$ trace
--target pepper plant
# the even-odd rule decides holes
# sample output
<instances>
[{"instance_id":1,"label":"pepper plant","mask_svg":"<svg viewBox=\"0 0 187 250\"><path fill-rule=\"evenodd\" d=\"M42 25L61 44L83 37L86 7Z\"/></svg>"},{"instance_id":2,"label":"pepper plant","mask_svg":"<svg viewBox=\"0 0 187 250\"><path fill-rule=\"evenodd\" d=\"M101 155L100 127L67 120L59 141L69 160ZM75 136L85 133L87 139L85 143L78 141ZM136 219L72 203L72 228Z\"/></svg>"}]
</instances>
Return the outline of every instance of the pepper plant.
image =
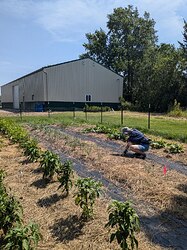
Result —
<instances>
[{"instance_id":1,"label":"pepper plant","mask_svg":"<svg viewBox=\"0 0 187 250\"><path fill-rule=\"evenodd\" d=\"M0 203L0 229L2 229L5 234L9 229L13 227L15 223L21 223L22 221L22 213L23 213L21 204L14 198L16 197L10 196L8 195L5 188L4 187L4 191L2 187L1 186Z\"/></svg>"},{"instance_id":2,"label":"pepper plant","mask_svg":"<svg viewBox=\"0 0 187 250\"><path fill-rule=\"evenodd\" d=\"M37 142L34 140L30 140L32 139L28 140L27 140L21 143L21 145L24 150L24 153L27 157L28 155L28 159L30 162L34 162L38 161L39 157L40 159L40 150L37 145Z\"/></svg>"},{"instance_id":3,"label":"pepper plant","mask_svg":"<svg viewBox=\"0 0 187 250\"><path fill-rule=\"evenodd\" d=\"M9 250L32 250L36 249L37 246L39 241L42 237L39 231L39 229L38 225L33 223L29 223L27 226L19 225L19 224L15 227L9 230L4 239L5 243L4 249Z\"/></svg>"},{"instance_id":4,"label":"pepper plant","mask_svg":"<svg viewBox=\"0 0 187 250\"><path fill-rule=\"evenodd\" d=\"M61 162L59 156L48 150L41 154L40 165L43 171L43 178L47 178L52 179L52 178L57 170L58 170L61 165Z\"/></svg>"},{"instance_id":5,"label":"pepper plant","mask_svg":"<svg viewBox=\"0 0 187 250\"><path fill-rule=\"evenodd\" d=\"M78 189L76 193L75 194L76 198L75 199L75 204L80 206L81 207L83 211L82 213L82 217L87 220L93 216L93 206L95 202L96 198L98 198L100 195L101 188L102 184L99 182L97 182L91 178L82 178L78 179L75 185Z\"/></svg>"},{"instance_id":6,"label":"pepper plant","mask_svg":"<svg viewBox=\"0 0 187 250\"><path fill-rule=\"evenodd\" d=\"M72 188L72 183L71 176L73 175L73 171L72 167L73 167L72 161L68 160L66 161L62 164L59 167L56 172L57 172L58 176L58 180L60 183L59 187L58 188L58 189L63 187L64 188L63 191L66 190L68 196L69 192L69 189Z\"/></svg>"},{"instance_id":7,"label":"pepper plant","mask_svg":"<svg viewBox=\"0 0 187 250\"><path fill-rule=\"evenodd\" d=\"M115 201L115 200L109 205L108 209L109 213L109 220L105 227L109 227L114 228L117 230L111 234L110 238L110 242L111 242L116 238L118 243L120 246L122 250L127 250L134 249L134 248L138 249L138 242L136 238L135 237L135 232L138 232L140 228L139 222L139 218L137 214L133 208L132 209L131 204L129 201L122 203L124 202Z\"/></svg>"}]
</instances>

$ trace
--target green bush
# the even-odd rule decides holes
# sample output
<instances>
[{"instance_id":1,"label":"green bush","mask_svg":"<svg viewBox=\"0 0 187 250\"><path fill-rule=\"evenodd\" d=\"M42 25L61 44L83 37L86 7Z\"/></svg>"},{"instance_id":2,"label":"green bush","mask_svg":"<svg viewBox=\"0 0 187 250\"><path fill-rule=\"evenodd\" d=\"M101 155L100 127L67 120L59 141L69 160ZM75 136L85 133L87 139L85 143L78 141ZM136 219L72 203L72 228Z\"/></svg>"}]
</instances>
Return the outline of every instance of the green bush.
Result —
<instances>
[{"instance_id":1,"label":"green bush","mask_svg":"<svg viewBox=\"0 0 187 250\"><path fill-rule=\"evenodd\" d=\"M103 113L104 112L111 111L111 108L107 106L101 106L103 107L99 106L89 106L87 103L83 109L83 112L101 112L101 108Z\"/></svg>"},{"instance_id":2,"label":"green bush","mask_svg":"<svg viewBox=\"0 0 187 250\"><path fill-rule=\"evenodd\" d=\"M180 102L179 104L175 98L173 106L171 107L169 112L168 115L171 116L178 117L182 117L183 116L183 112L181 107L180 106Z\"/></svg>"}]
</instances>

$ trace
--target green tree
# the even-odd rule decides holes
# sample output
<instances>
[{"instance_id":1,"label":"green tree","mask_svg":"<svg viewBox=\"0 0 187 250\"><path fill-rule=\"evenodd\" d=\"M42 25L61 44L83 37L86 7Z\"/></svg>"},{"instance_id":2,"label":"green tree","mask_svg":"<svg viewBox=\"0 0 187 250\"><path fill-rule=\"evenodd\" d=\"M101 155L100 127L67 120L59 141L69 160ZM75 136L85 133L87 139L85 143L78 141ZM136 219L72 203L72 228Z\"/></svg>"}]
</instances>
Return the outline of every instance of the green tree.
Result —
<instances>
[{"instance_id":1,"label":"green tree","mask_svg":"<svg viewBox=\"0 0 187 250\"><path fill-rule=\"evenodd\" d=\"M136 75L137 79L133 89L133 96L134 100L138 105L138 110L146 110L150 102L152 111L162 112L166 112L169 106L173 105L175 99L180 102L184 87L184 83L182 75L183 69L183 65L181 53L181 49L176 49L173 45L167 44L160 44L162 45L153 48L149 48L144 55L143 59L137 70Z\"/></svg>"},{"instance_id":2,"label":"green tree","mask_svg":"<svg viewBox=\"0 0 187 250\"><path fill-rule=\"evenodd\" d=\"M105 33L102 29L96 30L94 34L86 34L86 38L88 39L88 43L84 43L83 46L85 47L86 53L80 56L82 58L89 57L106 66L118 73L124 76L124 96L127 101L132 100L132 93L136 72L143 57L145 50L151 46L154 46L157 40L156 33L154 29L155 22L150 17L149 13L145 12L142 18L139 15L138 8L134 8L130 5L125 8L116 8L113 13L108 15L108 21L107 23L108 33Z\"/></svg>"},{"instance_id":3,"label":"green tree","mask_svg":"<svg viewBox=\"0 0 187 250\"><path fill-rule=\"evenodd\" d=\"M183 29L184 27L183 38L183 43L179 41L179 43L182 49L183 49L183 53L184 57L186 60L187 62L187 23L184 19L184 24Z\"/></svg>"},{"instance_id":4,"label":"green tree","mask_svg":"<svg viewBox=\"0 0 187 250\"><path fill-rule=\"evenodd\" d=\"M183 43L181 42L179 42L180 46L181 50L182 48L183 62L183 69L184 67L183 73L183 77L184 83L182 91L180 97L180 102L183 106L187 106L187 23L184 19L184 24L183 29L184 27L183 38Z\"/></svg>"}]
</instances>

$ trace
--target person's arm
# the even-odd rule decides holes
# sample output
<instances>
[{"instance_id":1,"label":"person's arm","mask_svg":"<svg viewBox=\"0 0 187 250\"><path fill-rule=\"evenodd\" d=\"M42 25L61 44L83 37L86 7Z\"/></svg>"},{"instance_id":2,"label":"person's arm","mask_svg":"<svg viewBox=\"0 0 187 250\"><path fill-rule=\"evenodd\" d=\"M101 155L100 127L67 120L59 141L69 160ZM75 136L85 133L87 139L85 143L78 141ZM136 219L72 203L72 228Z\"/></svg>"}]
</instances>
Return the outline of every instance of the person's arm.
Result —
<instances>
[{"instance_id":1,"label":"person's arm","mask_svg":"<svg viewBox=\"0 0 187 250\"><path fill-rule=\"evenodd\" d=\"M124 152L124 153L128 153L127 152L130 145L128 141L125 149Z\"/></svg>"}]
</instances>

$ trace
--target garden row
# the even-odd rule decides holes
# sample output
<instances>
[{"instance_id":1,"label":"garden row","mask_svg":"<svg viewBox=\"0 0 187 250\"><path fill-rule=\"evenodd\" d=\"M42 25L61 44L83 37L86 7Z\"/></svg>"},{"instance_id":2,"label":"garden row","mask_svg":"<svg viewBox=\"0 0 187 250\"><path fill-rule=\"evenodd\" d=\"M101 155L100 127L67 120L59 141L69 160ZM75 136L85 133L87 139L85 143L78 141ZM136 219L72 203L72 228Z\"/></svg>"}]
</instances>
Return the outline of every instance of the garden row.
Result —
<instances>
[{"instance_id":1,"label":"garden row","mask_svg":"<svg viewBox=\"0 0 187 250\"><path fill-rule=\"evenodd\" d=\"M59 182L59 188L62 188L63 193L65 190L67 196L73 184L72 180L73 176L72 162L70 161L61 162L59 156L48 150L43 152L41 150L38 146L36 141L29 137L28 133L21 127L9 120L2 119L0 122L0 132L10 139L12 142L17 143L22 147L25 154L30 162L39 162L43 173L43 178L49 183L54 177L55 174ZM27 226L23 226L21 215L20 216L22 210L21 205L11 196L9 196L3 184L4 172L1 170L0 179L0 190L1 194L0 207L1 205L0 214L0 228L3 233L3 239L4 249L16 249L20 250L29 249L35 249L38 243L41 238L41 234L39 232L39 228L37 224L31 223ZM113 228L110 238L111 243L115 238L122 249L133 249L138 247L138 242L135 236L135 232L139 231L139 220L138 216L128 201L124 203L122 202L114 201L108 206L109 220L105 227ZM80 178L76 181L75 185L77 189L74 195L75 199L75 204L80 206L82 210L82 218L86 221L89 219L93 219L93 208L95 201L100 195L101 187L101 183L97 182L90 178Z\"/></svg>"},{"instance_id":2,"label":"garden row","mask_svg":"<svg viewBox=\"0 0 187 250\"><path fill-rule=\"evenodd\" d=\"M84 129L83 133L90 133L88 132L95 133L100 133L107 134L108 138L110 139L121 140L126 141L127 139L128 138L117 129L115 128L111 128L104 125L97 125L94 127L92 127ZM165 152L174 154L176 153L180 153L184 152L183 147L181 144L175 143L169 143L163 140L164 139L157 140L153 139L155 140L150 139L150 142L151 148L157 149L164 148L164 150Z\"/></svg>"}]
</instances>

